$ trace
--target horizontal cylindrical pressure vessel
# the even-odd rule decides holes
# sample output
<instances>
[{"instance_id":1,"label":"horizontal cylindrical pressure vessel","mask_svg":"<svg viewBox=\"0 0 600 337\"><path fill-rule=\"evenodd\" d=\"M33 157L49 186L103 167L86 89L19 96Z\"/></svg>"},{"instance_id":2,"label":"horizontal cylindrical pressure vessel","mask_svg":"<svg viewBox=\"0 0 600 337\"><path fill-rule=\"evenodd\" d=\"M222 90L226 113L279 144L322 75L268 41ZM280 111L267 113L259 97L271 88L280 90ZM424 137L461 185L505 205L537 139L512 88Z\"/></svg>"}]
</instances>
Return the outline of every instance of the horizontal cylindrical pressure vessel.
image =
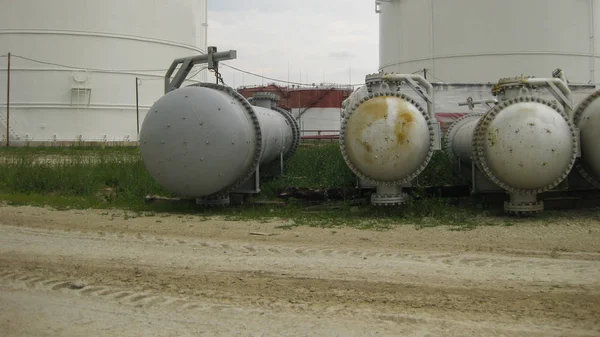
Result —
<instances>
[{"instance_id":1,"label":"horizontal cylindrical pressure vessel","mask_svg":"<svg viewBox=\"0 0 600 337\"><path fill-rule=\"evenodd\" d=\"M574 115L574 122L580 130L581 157L577 165L578 169L586 179L597 188L600 188L600 148L598 138L600 131L600 90L598 90L582 102L577 108Z\"/></svg>"},{"instance_id":2,"label":"horizontal cylindrical pressure vessel","mask_svg":"<svg viewBox=\"0 0 600 337\"><path fill-rule=\"evenodd\" d=\"M340 144L343 156L347 164L358 177L377 185L399 185L413 180L427 165L434 151L434 131L430 114L421 107L419 103L410 97L397 91L396 87L401 85L400 81L383 81L379 80L367 81L367 86L354 92L345 103L340 134Z\"/></svg>"},{"instance_id":3,"label":"horizontal cylindrical pressure vessel","mask_svg":"<svg viewBox=\"0 0 600 337\"><path fill-rule=\"evenodd\" d=\"M562 109L554 103L535 97L527 96L507 99L484 114L470 114L457 121L451 126L446 135L446 150L452 155L465 162L474 162L490 180L507 191L515 193L540 193L556 186L568 175L577 157L577 137L572 123Z\"/></svg>"},{"instance_id":4,"label":"horizontal cylindrical pressure vessel","mask_svg":"<svg viewBox=\"0 0 600 337\"><path fill-rule=\"evenodd\" d=\"M484 114L478 113L472 113L463 117L454 123L457 127L453 128L453 140L450 145L450 149L453 154L465 162L472 163L472 140L474 131L480 118Z\"/></svg>"},{"instance_id":5,"label":"horizontal cylindrical pressure vessel","mask_svg":"<svg viewBox=\"0 0 600 337\"><path fill-rule=\"evenodd\" d=\"M140 135L140 147L145 166L149 172L165 189L185 197L201 197L231 192L251 177L259 165L271 161L280 155L290 155L297 149L299 138L299 130L295 121L285 110L253 106L232 88L213 84L202 84L173 90L161 98L153 105L144 121Z\"/></svg>"}]
</instances>

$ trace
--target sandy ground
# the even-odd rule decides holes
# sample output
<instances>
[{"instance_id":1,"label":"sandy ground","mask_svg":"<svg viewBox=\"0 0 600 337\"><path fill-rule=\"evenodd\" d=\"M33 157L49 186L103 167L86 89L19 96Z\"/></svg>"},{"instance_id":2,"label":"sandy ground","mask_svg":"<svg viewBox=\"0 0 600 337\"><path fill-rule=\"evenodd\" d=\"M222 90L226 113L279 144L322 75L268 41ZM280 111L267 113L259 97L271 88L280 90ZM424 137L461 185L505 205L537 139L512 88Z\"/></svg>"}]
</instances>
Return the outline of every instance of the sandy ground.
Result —
<instances>
[{"instance_id":1,"label":"sandy ground","mask_svg":"<svg viewBox=\"0 0 600 337\"><path fill-rule=\"evenodd\" d=\"M548 224L523 223L510 227L482 227L466 232L458 232L442 227L417 230L412 226L400 226L385 232L364 231L350 229L278 228L283 222L232 222L187 215L133 217L121 211L56 211L44 208L0 206L0 336L418 336L600 336L600 223L596 221L572 221Z\"/></svg>"}]
</instances>

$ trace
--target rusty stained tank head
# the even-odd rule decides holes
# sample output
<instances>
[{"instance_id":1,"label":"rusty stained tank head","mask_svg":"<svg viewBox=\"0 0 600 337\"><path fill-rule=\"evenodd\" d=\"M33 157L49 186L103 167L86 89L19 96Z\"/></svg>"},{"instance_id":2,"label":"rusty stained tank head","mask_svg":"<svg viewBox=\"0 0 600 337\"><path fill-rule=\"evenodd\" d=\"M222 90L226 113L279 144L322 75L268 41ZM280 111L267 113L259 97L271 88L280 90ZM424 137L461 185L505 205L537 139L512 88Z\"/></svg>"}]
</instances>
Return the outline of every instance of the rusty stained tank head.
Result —
<instances>
[{"instance_id":1,"label":"rusty stained tank head","mask_svg":"<svg viewBox=\"0 0 600 337\"><path fill-rule=\"evenodd\" d=\"M473 135L473 144L475 151L475 158L478 164L492 181L506 190L513 192L524 192L539 193L552 188L559 184L571 170L577 155L577 138L572 124L559 106L543 99L534 97L521 97L517 99L510 99L493 108L480 119Z\"/></svg>"},{"instance_id":2,"label":"rusty stained tank head","mask_svg":"<svg viewBox=\"0 0 600 337\"><path fill-rule=\"evenodd\" d=\"M574 121L576 125L580 130L581 152L581 158L578 165L578 169L587 180L597 188L600 188L600 146L598 146L598 135L600 131L600 89L586 98L577 108L574 115Z\"/></svg>"},{"instance_id":3,"label":"rusty stained tank head","mask_svg":"<svg viewBox=\"0 0 600 337\"><path fill-rule=\"evenodd\" d=\"M429 117L416 102L402 93L386 93L370 94L362 99L359 104L348 110L343 121L342 130L340 141L344 158L349 166L359 177L375 183L400 184L412 180L425 168L433 153L432 128Z\"/></svg>"}]
</instances>

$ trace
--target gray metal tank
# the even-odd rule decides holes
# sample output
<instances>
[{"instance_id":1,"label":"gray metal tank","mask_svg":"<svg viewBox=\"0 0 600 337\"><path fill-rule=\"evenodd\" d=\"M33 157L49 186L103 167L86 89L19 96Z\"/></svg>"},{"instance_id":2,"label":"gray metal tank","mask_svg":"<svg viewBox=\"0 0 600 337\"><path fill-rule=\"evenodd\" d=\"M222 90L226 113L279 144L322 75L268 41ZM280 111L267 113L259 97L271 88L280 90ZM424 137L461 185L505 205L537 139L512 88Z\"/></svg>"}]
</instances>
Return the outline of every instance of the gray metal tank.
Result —
<instances>
[{"instance_id":1,"label":"gray metal tank","mask_svg":"<svg viewBox=\"0 0 600 337\"><path fill-rule=\"evenodd\" d=\"M581 153L581 157L576 165L579 171L586 180L596 188L600 189L600 148L598 138L600 130L600 89L585 99L577 108L574 114L574 123L580 129Z\"/></svg>"},{"instance_id":2,"label":"gray metal tank","mask_svg":"<svg viewBox=\"0 0 600 337\"><path fill-rule=\"evenodd\" d=\"M346 163L359 178L377 187L377 192L372 195L371 202L376 205L389 205L402 204L408 200L408 196L402 192L402 187L406 186L422 172L428 164L439 141L439 126L434 117L432 87L421 75L387 74L378 73L366 76L366 85L353 93L344 103L340 135L340 147ZM427 109L422 108L416 100L399 91L403 86L412 88L417 95L427 102Z\"/></svg>"},{"instance_id":3,"label":"gray metal tank","mask_svg":"<svg viewBox=\"0 0 600 337\"><path fill-rule=\"evenodd\" d=\"M566 178L574 164L578 154L578 136L571 119L571 112L570 92L564 81L560 78L542 79L536 78L519 77L501 79L492 92L499 97L499 103L485 114L478 113L467 115L455 122L446 133L445 148L450 155L468 164L474 164L472 169L481 171L487 179L507 192L510 196L510 201L505 204L505 211L513 213L535 213L543 210L543 203L537 200L537 195L555 187ZM545 100L535 95L535 90L545 86L557 97L556 101ZM474 191L477 192L479 186L473 181Z\"/></svg>"},{"instance_id":4,"label":"gray metal tank","mask_svg":"<svg viewBox=\"0 0 600 337\"><path fill-rule=\"evenodd\" d=\"M161 97L150 109L143 123L140 135L140 148L144 163L149 172L161 186L177 195L196 198L199 204L228 204L230 192L259 192L258 173L259 165L270 162L282 156L290 156L296 151L299 141L299 128L294 118L286 111L275 107L277 96L269 94L259 94L253 100L254 106L232 88L215 84L204 83L174 90ZM250 188L244 187L249 184Z\"/></svg>"}]
</instances>

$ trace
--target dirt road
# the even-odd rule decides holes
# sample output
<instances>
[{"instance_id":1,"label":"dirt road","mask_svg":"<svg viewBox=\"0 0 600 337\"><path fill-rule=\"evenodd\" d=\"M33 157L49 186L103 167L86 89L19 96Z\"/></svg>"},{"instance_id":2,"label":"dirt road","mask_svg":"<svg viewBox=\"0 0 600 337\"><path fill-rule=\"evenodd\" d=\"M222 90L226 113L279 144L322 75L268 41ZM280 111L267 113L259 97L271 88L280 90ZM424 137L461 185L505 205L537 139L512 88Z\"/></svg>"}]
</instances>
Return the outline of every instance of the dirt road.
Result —
<instances>
[{"instance_id":1,"label":"dirt road","mask_svg":"<svg viewBox=\"0 0 600 337\"><path fill-rule=\"evenodd\" d=\"M378 232L347 229L280 228L283 222L233 222L186 215L136 217L121 211L57 211L41 208L2 206L0 210L0 336L433 336L600 336L600 222L592 221L549 224L521 223L512 227L483 227L467 232L455 232L442 227L418 230L411 226L400 226L390 231Z\"/></svg>"}]
</instances>

